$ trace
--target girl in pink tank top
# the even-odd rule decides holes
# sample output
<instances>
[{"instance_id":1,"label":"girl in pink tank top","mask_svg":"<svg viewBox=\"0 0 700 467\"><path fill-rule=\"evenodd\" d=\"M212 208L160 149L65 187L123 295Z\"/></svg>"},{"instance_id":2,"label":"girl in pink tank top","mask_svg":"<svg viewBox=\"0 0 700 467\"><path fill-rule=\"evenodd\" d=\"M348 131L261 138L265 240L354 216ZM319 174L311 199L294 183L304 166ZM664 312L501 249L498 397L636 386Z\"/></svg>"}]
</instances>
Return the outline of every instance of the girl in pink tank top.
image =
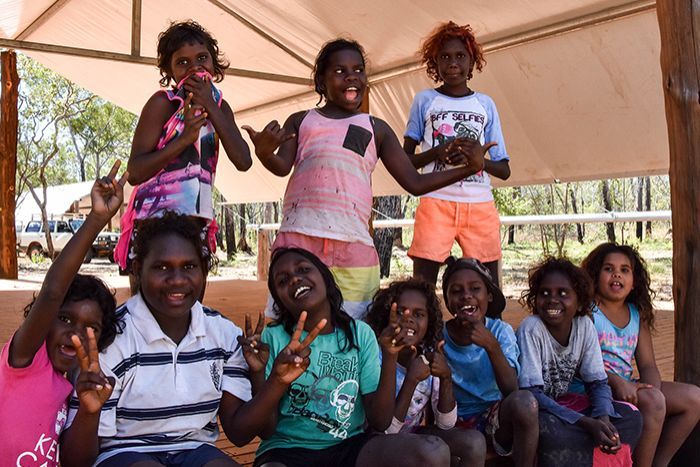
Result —
<instances>
[{"instance_id":1,"label":"girl in pink tank top","mask_svg":"<svg viewBox=\"0 0 700 467\"><path fill-rule=\"evenodd\" d=\"M267 169L279 176L287 176L294 167L284 198L282 226L272 249L284 246L303 247L317 255L331 268L344 295L346 310L353 316L362 316L379 284L378 258L368 229L372 203L371 176L378 159L382 160L388 171L402 187L415 196L445 186L481 170L484 164L484 153L492 144L481 145L477 141L465 148L467 163L462 167L439 173L419 174L406 156L395 134L387 123L360 111L368 83L365 67L365 51L355 40L337 39L325 44L317 56L313 72L314 87L324 104L317 108L292 114L281 128L277 121L271 121L261 132L244 125L255 146L256 155Z\"/></svg>"}]
</instances>

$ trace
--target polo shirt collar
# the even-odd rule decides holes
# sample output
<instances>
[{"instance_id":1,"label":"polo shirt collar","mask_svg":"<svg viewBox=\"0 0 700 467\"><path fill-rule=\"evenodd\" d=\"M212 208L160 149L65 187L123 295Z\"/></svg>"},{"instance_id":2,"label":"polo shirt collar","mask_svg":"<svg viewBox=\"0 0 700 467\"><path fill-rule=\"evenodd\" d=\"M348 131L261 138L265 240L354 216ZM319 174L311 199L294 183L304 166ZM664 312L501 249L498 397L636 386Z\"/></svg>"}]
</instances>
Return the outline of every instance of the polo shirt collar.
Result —
<instances>
[{"instance_id":1,"label":"polo shirt collar","mask_svg":"<svg viewBox=\"0 0 700 467\"><path fill-rule=\"evenodd\" d=\"M149 344L162 339L171 340L162 330L139 292L128 300L126 304L135 326L138 331ZM206 336L203 307L197 300L191 309L191 318L189 328L186 336L201 337Z\"/></svg>"}]
</instances>

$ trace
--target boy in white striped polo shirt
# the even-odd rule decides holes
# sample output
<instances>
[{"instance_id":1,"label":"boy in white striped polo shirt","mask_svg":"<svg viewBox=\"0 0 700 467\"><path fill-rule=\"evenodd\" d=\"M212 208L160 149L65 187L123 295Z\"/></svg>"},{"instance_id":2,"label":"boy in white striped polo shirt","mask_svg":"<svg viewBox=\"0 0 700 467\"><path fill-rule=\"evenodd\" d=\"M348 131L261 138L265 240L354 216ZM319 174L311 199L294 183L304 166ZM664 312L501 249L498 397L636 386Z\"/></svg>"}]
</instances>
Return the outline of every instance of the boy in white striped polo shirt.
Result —
<instances>
[{"instance_id":1,"label":"boy in white striped polo shirt","mask_svg":"<svg viewBox=\"0 0 700 467\"><path fill-rule=\"evenodd\" d=\"M80 464L96 463L100 467L125 466L144 461L168 466L238 465L213 445L218 437L217 414L227 435L235 444L242 445L254 437L236 417L238 408L251 397L251 385L246 364L238 340L242 333L238 327L220 314L201 305L198 301L211 260L200 236L201 229L185 217L169 213L161 218L141 222L134 243L134 268L139 285L139 293L132 297L121 307L123 331L99 358L104 375L115 378L114 391L98 415L74 419L77 400L72 401L69 417L70 430L94 430L99 423L99 439L74 433L71 439L82 439L80 445L63 445L63 457Z\"/></svg>"}]
</instances>

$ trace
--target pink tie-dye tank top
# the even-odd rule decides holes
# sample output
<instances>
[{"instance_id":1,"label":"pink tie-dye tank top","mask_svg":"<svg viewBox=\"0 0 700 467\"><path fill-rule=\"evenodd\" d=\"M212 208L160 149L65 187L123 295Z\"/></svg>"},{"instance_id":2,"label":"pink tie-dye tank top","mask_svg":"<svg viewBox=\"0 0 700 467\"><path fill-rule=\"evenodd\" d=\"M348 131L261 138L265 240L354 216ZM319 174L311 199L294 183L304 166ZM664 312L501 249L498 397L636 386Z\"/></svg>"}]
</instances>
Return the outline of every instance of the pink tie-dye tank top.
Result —
<instances>
[{"instance_id":1,"label":"pink tie-dye tank top","mask_svg":"<svg viewBox=\"0 0 700 467\"><path fill-rule=\"evenodd\" d=\"M334 119L323 116L319 111L312 109L303 117L298 134L298 148L293 170L284 196L281 232L295 232L310 236L360 243L373 246L373 241L369 233L369 223L372 205L371 176L378 159L371 117L367 114L358 114L342 119Z\"/></svg>"}]
</instances>

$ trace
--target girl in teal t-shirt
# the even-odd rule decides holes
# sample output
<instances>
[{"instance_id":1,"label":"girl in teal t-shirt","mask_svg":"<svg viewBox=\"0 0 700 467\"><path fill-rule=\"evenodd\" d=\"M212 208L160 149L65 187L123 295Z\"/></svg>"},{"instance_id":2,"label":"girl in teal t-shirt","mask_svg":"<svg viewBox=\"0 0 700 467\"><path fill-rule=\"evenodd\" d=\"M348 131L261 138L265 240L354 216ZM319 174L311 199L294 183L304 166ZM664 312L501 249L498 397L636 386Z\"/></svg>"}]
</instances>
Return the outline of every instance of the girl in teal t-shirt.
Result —
<instances>
[{"instance_id":1,"label":"girl in teal t-shirt","mask_svg":"<svg viewBox=\"0 0 700 467\"><path fill-rule=\"evenodd\" d=\"M342 295L329 269L313 253L297 248L283 248L275 251L271 261L268 284L274 302L275 320L263 331L261 322L255 332L246 324L246 338L241 340L256 395L242 409L247 423L254 425L262 439L254 466L283 464L288 467L387 465L428 466L449 465L449 448L438 437L413 434L379 435L390 425L394 407L396 363L399 351L406 346L407 331L400 326L395 304L390 322L377 340L368 324L350 318L342 308Z\"/></svg>"}]
</instances>

